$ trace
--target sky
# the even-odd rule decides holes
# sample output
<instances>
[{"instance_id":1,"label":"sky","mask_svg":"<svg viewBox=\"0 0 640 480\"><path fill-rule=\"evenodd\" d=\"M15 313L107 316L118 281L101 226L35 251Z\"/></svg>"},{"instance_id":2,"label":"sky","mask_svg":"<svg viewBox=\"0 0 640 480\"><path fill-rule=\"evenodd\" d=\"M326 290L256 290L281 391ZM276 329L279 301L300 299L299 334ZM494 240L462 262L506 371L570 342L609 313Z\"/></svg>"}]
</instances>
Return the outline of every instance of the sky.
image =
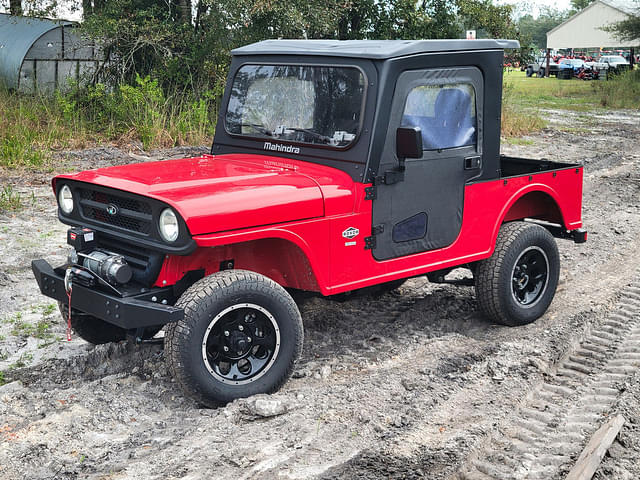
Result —
<instances>
[{"instance_id":1,"label":"sky","mask_svg":"<svg viewBox=\"0 0 640 480\"><path fill-rule=\"evenodd\" d=\"M530 12L536 18L541 9L548 7L560 10L566 10L570 8L570 0L526 0L522 1L510 0L493 0L495 4L510 4L515 5L516 15L520 16ZM79 20L81 16L79 11L71 12L67 5L78 2L59 0L59 5L58 14L59 18L71 20ZM0 0L0 13L7 10L4 5L9 3L8 0Z\"/></svg>"}]
</instances>

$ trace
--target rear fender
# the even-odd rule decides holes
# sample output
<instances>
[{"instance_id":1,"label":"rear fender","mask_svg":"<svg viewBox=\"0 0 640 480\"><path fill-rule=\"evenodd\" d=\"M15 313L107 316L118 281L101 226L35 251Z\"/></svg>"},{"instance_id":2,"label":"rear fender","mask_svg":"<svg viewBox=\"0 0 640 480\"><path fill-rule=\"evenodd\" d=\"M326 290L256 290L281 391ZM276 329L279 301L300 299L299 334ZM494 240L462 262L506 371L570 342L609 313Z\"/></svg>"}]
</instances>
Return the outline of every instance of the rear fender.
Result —
<instances>
[{"instance_id":1,"label":"rear fender","mask_svg":"<svg viewBox=\"0 0 640 480\"><path fill-rule=\"evenodd\" d=\"M545 185L539 184L527 186L515 192L505 206L494 229L492 240L492 245L495 245L500 228L503 223L529 218L541 220L566 226L565 219L562 210L559 205L559 200L554 190Z\"/></svg>"}]
</instances>

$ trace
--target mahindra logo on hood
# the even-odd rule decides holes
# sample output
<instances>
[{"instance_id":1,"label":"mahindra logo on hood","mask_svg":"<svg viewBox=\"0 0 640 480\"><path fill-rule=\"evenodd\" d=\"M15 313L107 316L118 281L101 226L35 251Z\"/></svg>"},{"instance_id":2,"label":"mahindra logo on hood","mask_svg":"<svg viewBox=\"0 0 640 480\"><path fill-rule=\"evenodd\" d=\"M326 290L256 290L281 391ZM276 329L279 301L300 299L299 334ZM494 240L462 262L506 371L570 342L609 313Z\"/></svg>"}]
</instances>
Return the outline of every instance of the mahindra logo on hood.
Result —
<instances>
[{"instance_id":1,"label":"mahindra logo on hood","mask_svg":"<svg viewBox=\"0 0 640 480\"><path fill-rule=\"evenodd\" d=\"M264 142L263 149L265 150L281 152L299 154L301 148L290 145L274 144L270 142Z\"/></svg>"}]
</instances>

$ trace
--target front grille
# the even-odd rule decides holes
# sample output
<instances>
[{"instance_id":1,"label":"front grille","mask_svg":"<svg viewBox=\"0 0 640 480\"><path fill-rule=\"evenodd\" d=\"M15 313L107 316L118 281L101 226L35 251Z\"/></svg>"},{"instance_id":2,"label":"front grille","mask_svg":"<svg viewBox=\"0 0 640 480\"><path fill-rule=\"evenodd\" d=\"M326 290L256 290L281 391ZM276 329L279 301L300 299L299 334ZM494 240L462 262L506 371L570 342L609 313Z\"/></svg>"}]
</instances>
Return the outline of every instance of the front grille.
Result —
<instances>
[{"instance_id":1,"label":"front grille","mask_svg":"<svg viewBox=\"0 0 640 480\"><path fill-rule=\"evenodd\" d=\"M148 235L152 232L153 221L151 205L145 201L126 197L120 195L82 188L78 189L80 196L80 205L82 217L126 230Z\"/></svg>"}]
</instances>

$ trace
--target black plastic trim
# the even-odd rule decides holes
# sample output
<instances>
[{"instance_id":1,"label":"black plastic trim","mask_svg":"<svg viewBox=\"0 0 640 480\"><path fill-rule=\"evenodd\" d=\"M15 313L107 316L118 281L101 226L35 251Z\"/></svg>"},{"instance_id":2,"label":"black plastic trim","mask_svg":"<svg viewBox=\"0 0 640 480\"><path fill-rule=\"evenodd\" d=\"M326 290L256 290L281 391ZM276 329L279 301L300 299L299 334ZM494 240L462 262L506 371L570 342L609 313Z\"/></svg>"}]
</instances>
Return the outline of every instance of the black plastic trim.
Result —
<instances>
[{"instance_id":1,"label":"black plastic trim","mask_svg":"<svg viewBox=\"0 0 640 480\"><path fill-rule=\"evenodd\" d=\"M196 249L197 245L191 236L183 219L170 205L152 198L113 188L76 180L60 179L56 184L56 200L60 189L64 185L68 185L72 190L74 197L74 208L70 214L66 216L58 206L58 218L62 223L72 226L80 226L90 228L109 238L165 254L182 255L188 255ZM148 234L125 229L88 218L82 215L79 205L81 200L78 193L78 189L91 189L97 191L145 202L150 205L152 212L150 216L152 225L152 233ZM180 227L180 233L178 239L172 244L168 243L162 239L158 229L158 220L160 213L166 208L172 208L176 214Z\"/></svg>"},{"instance_id":2,"label":"black plastic trim","mask_svg":"<svg viewBox=\"0 0 640 480\"><path fill-rule=\"evenodd\" d=\"M96 289L88 288L78 284L74 284L72 289L71 306L75 309L125 329L132 329L164 324L181 320L184 315L184 309L168 305L162 305L161 300L174 301L174 287L145 289L141 293L124 297L119 297L105 293ZM54 270L49 263L42 259L32 260L32 270L40 289L41 293L59 302L69 302L64 286L64 278L61 269ZM155 296L157 301L150 301Z\"/></svg>"}]
</instances>

